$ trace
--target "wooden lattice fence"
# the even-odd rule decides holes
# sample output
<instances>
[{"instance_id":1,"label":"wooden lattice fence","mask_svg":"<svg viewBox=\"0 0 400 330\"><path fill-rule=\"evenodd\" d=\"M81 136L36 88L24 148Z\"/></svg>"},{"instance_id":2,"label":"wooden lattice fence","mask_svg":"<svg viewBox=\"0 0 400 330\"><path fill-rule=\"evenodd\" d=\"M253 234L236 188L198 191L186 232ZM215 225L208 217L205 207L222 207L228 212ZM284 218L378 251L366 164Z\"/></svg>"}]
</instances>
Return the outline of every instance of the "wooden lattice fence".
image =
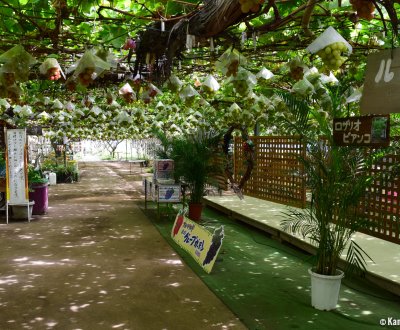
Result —
<instances>
[{"instance_id":1,"label":"wooden lattice fence","mask_svg":"<svg viewBox=\"0 0 400 330\"><path fill-rule=\"evenodd\" d=\"M298 207L305 207L306 199L305 181L303 176L302 163L298 160L305 156L305 147L299 137L271 136L263 137L262 136L250 137L254 144L255 150L255 165L251 177L246 183L243 189L244 194L258 198ZM239 182L246 169L246 163L244 157L241 138L237 137L234 143L234 173L235 181Z\"/></svg>"},{"instance_id":2,"label":"wooden lattice fence","mask_svg":"<svg viewBox=\"0 0 400 330\"><path fill-rule=\"evenodd\" d=\"M298 207L306 207L306 182L299 159L305 157L306 149L299 137L260 137L251 137L255 147L255 165L251 177L244 186L243 191L245 195ZM393 172L393 165L400 163L400 154L391 154L384 157L375 163L371 173L378 177L366 191L365 197L360 204L360 208L370 222L370 228L361 231L372 236L400 244L400 175ZM246 164L243 153L242 142L241 138L236 138L234 146L234 167L235 181L239 182L246 169Z\"/></svg>"},{"instance_id":3,"label":"wooden lattice fence","mask_svg":"<svg viewBox=\"0 0 400 330\"><path fill-rule=\"evenodd\" d=\"M367 189L365 197L361 204L362 209L368 219L371 223L370 229L362 231L368 234L377 237L396 243L400 244L400 176L393 172L393 165L400 163L400 155L391 154L393 155L387 155L375 163L372 169L372 173L379 178L373 181L372 185Z\"/></svg>"}]
</instances>

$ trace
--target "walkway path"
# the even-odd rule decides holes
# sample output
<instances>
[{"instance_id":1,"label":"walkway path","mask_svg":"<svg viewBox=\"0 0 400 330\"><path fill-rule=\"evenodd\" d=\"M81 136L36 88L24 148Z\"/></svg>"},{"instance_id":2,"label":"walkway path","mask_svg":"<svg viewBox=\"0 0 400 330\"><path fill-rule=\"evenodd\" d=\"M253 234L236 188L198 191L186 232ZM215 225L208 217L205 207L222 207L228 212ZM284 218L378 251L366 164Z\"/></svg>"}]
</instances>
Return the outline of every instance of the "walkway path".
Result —
<instances>
[{"instance_id":1,"label":"walkway path","mask_svg":"<svg viewBox=\"0 0 400 330\"><path fill-rule=\"evenodd\" d=\"M81 181L73 184L60 184L49 188L49 213L30 222L13 220L10 224L5 225L5 217L0 219L0 329L89 329L237 329L246 329L227 308L181 260L141 211L134 200L139 197L140 185L127 175L120 176L121 171L129 171L129 166L121 167L120 163L105 162L80 164Z\"/></svg>"}]
</instances>

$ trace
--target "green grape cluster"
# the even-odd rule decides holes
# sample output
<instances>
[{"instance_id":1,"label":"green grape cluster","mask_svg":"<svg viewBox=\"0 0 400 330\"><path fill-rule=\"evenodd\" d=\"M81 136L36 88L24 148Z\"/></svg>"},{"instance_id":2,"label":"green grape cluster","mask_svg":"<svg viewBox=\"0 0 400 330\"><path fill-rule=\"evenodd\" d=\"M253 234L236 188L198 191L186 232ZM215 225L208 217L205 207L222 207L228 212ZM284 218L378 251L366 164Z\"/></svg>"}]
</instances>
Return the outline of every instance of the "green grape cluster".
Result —
<instances>
[{"instance_id":1,"label":"green grape cluster","mask_svg":"<svg viewBox=\"0 0 400 330\"><path fill-rule=\"evenodd\" d=\"M344 42L335 42L318 51L317 54L322 60L327 68L331 70L336 70L341 67L341 65L345 62L346 58L346 57L341 56L344 55L342 54L348 51L348 49Z\"/></svg>"}]
</instances>

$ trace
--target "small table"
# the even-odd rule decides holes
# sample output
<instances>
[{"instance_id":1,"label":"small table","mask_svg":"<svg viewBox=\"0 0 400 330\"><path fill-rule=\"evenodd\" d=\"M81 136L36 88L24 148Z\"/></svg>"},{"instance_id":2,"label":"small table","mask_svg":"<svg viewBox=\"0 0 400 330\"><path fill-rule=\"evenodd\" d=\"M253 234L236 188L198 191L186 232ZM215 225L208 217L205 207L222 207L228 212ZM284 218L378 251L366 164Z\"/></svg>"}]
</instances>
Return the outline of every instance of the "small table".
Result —
<instances>
[{"instance_id":1,"label":"small table","mask_svg":"<svg viewBox=\"0 0 400 330\"><path fill-rule=\"evenodd\" d=\"M142 173L143 169L143 168L146 162L146 160L130 160L128 161L130 165L130 175L131 173L131 168L132 164L134 164L138 163L140 165L141 171Z\"/></svg>"},{"instance_id":2,"label":"small table","mask_svg":"<svg viewBox=\"0 0 400 330\"><path fill-rule=\"evenodd\" d=\"M182 203L183 206L185 202L185 195L186 185L182 185L181 183L173 183L169 184L156 181L154 183L151 177L144 177L144 181L143 181L145 193L145 210L147 210L147 204L149 200L149 196L157 205L157 217L161 216L160 215L160 204L167 204Z\"/></svg>"}]
</instances>

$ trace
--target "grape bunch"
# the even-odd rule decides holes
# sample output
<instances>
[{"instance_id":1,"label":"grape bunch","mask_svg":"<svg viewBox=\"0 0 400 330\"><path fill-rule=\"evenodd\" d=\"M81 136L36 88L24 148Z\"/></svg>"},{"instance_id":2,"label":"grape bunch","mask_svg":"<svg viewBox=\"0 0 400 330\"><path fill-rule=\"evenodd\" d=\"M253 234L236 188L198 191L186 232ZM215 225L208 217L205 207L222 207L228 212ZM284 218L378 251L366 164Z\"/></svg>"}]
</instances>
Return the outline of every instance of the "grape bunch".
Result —
<instances>
[{"instance_id":1,"label":"grape bunch","mask_svg":"<svg viewBox=\"0 0 400 330\"><path fill-rule=\"evenodd\" d=\"M95 71L96 70L92 67L87 67L80 73L79 74L79 82L84 86L89 86L93 81L93 75Z\"/></svg>"},{"instance_id":2,"label":"grape bunch","mask_svg":"<svg viewBox=\"0 0 400 330\"><path fill-rule=\"evenodd\" d=\"M239 2L241 6L241 11L244 13L248 13L249 11L254 12L254 13L259 11L261 4L265 3L264 2L264 0L239 0Z\"/></svg>"},{"instance_id":3,"label":"grape bunch","mask_svg":"<svg viewBox=\"0 0 400 330\"><path fill-rule=\"evenodd\" d=\"M232 84L234 88L237 93L243 96L247 95L250 91L249 85L247 81L246 80L242 80L236 79L238 80L232 80Z\"/></svg>"},{"instance_id":4,"label":"grape bunch","mask_svg":"<svg viewBox=\"0 0 400 330\"><path fill-rule=\"evenodd\" d=\"M335 42L318 51L317 54L322 60L327 68L331 70L336 70L345 62L346 58L342 56L343 52L344 52L348 51L347 46L342 42Z\"/></svg>"},{"instance_id":5,"label":"grape bunch","mask_svg":"<svg viewBox=\"0 0 400 330\"><path fill-rule=\"evenodd\" d=\"M361 18L365 19L369 21L373 19L374 17L374 13L375 7L374 3L370 0L349 0L352 5L353 9L357 12L357 16Z\"/></svg>"},{"instance_id":6,"label":"grape bunch","mask_svg":"<svg viewBox=\"0 0 400 330\"><path fill-rule=\"evenodd\" d=\"M77 86L77 84L76 80L71 77L70 78L69 77L65 83L65 86L67 90L71 91L75 91Z\"/></svg>"},{"instance_id":7,"label":"grape bunch","mask_svg":"<svg viewBox=\"0 0 400 330\"><path fill-rule=\"evenodd\" d=\"M111 92L108 92L106 95L106 101L108 105L111 105L113 103L114 99L114 97Z\"/></svg>"},{"instance_id":8,"label":"grape bunch","mask_svg":"<svg viewBox=\"0 0 400 330\"><path fill-rule=\"evenodd\" d=\"M52 67L47 70L47 77L51 80L57 80L61 78L61 74L60 69L56 67Z\"/></svg>"},{"instance_id":9,"label":"grape bunch","mask_svg":"<svg viewBox=\"0 0 400 330\"><path fill-rule=\"evenodd\" d=\"M305 69L307 69L307 67L304 63L299 57L294 57L296 58L291 59L288 64L289 68L289 73L290 77L297 81L302 80L303 78Z\"/></svg>"},{"instance_id":10,"label":"grape bunch","mask_svg":"<svg viewBox=\"0 0 400 330\"><path fill-rule=\"evenodd\" d=\"M232 76L236 76L238 71L239 65L239 60L232 60L227 67L227 68L226 76L228 77Z\"/></svg>"},{"instance_id":11,"label":"grape bunch","mask_svg":"<svg viewBox=\"0 0 400 330\"><path fill-rule=\"evenodd\" d=\"M123 49L126 50L132 49L135 50L136 46L136 41L134 39L128 38L123 46Z\"/></svg>"},{"instance_id":12,"label":"grape bunch","mask_svg":"<svg viewBox=\"0 0 400 330\"><path fill-rule=\"evenodd\" d=\"M303 67L297 66L293 67L290 67L290 75L294 80L298 81L302 79L303 79L304 74L304 70Z\"/></svg>"},{"instance_id":13,"label":"grape bunch","mask_svg":"<svg viewBox=\"0 0 400 330\"><path fill-rule=\"evenodd\" d=\"M2 73L4 81L6 86L9 86L15 84L16 80L15 73L13 72L4 72Z\"/></svg>"},{"instance_id":14,"label":"grape bunch","mask_svg":"<svg viewBox=\"0 0 400 330\"><path fill-rule=\"evenodd\" d=\"M122 96L124 99L126 103L130 104L135 101L135 95L132 90L132 92L127 92L123 94L122 95Z\"/></svg>"}]
</instances>

